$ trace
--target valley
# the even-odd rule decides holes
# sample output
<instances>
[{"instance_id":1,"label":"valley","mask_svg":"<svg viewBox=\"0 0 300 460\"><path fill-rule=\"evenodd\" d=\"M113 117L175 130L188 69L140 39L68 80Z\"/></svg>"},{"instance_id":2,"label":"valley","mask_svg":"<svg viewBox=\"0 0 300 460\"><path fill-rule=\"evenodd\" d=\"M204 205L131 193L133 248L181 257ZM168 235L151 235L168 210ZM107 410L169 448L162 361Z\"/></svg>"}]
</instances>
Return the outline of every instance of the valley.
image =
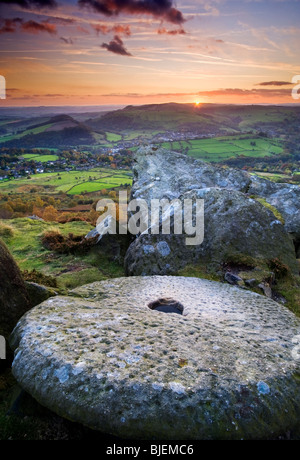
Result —
<instances>
[{"instance_id":1,"label":"valley","mask_svg":"<svg viewBox=\"0 0 300 460\"><path fill-rule=\"evenodd\" d=\"M51 277L56 280L60 289L122 274L125 270L118 260L113 261L107 254L97 255L88 253L79 255L70 251L60 255L44 247L41 240L46 230L54 231L66 238L71 234L81 238L95 226L99 214L96 210L97 201L104 197L116 200L119 190L130 190L132 183L132 155L142 145L151 144L226 168L231 167L241 169L277 182L300 183L300 139L299 132L300 108L292 106L242 106L205 104L201 105L168 103L139 106L130 106L113 110L69 108L41 108L3 109L0 113L0 233L28 279L38 280L40 275Z\"/></svg>"}]
</instances>

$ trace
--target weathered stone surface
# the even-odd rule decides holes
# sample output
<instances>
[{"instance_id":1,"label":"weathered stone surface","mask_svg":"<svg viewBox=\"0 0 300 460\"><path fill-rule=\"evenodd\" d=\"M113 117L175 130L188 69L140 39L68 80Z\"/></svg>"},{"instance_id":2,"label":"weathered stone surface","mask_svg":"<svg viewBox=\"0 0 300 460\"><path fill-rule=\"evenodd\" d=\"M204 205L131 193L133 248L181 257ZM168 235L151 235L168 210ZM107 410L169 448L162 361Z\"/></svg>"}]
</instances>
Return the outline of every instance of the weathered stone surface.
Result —
<instances>
[{"instance_id":1,"label":"weathered stone surface","mask_svg":"<svg viewBox=\"0 0 300 460\"><path fill-rule=\"evenodd\" d=\"M88 233L85 237L88 240L94 241L94 246L91 248L96 252L98 251L105 254L112 260L122 262L123 261L128 247L130 243L130 239L129 235L120 233L120 228L118 222L111 216L107 216L99 225Z\"/></svg>"},{"instance_id":2,"label":"weathered stone surface","mask_svg":"<svg viewBox=\"0 0 300 460\"><path fill-rule=\"evenodd\" d=\"M296 242L300 245L300 187L296 185L276 183L267 180L256 176L251 176L251 184L247 193L262 197L279 211L285 220L285 227L288 232L291 233Z\"/></svg>"},{"instance_id":3,"label":"weathered stone surface","mask_svg":"<svg viewBox=\"0 0 300 460\"><path fill-rule=\"evenodd\" d=\"M161 198L165 197L169 199L177 198L183 193L190 190L211 187L217 187L246 192L251 184L251 176L246 172L228 168L226 169L171 151L162 148L154 149L150 146L146 147L141 147L135 154L133 167L134 179L132 189L132 198L143 198L147 200L154 198Z\"/></svg>"},{"instance_id":4,"label":"weathered stone surface","mask_svg":"<svg viewBox=\"0 0 300 460\"><path fill-rule=\"evenodd\" d=\"M17 265L9 251L3 242L0 239L0 335L7 337L20 318L31 306L27 291L20 271Z\"/></svg>"},{"instance_id":5,"label":"weathered stone surface","mask_svg":"<svg viewBox=\"0 0 300 460\"><path fill-rule=\"evenodd\" d=\"M225 188L264 198L281 213L285 221L285 229L300 241L300 186L273 182L260 177L249 174L245 171L219 167L215 165L174 152L159 148L154 150L152 146L140 148L135 155L133 193L133 197L139 197L147 199L154 197L158 198L156 189L160 189L160 198L164 196L171 199L189 190L211 187Z\"/></svg>"},{"instance_id":6,"label":"weathered stone surface","mask_svg":"<svg viewBox=\"0 0 300 460\"><path fill-rule=\"evenodd\" d=\"M25 281L25 285L30 301L30 303L32 307L37 305L48 299L50 297L57 295L57 292L53 289L49 287L33 282L29 282Z\"/></svg>"},{"instance_id":7,"label":"weathered stone surface","mask_svg":"<svg viewBox=\"0 0 300 460\"><path fill-rule=\"evenodd\" d=\"M229 272L226 272L224 278L228 283L234 285L238 285L241 281L243 284L243 279L238 276Z\"/></svg>"},{"instance_id":8,"label":"weathered stone surface","mask_svg":"<svg viewBox=\"0 0 300 460\"><path fill-rule=\"evenodd\" d=\"M53 297L30 311L20 320L11 337L11 344L15 350L13 373L20 385L42 404L60 415L90 427L125 438L142 439L265 439L294 428L300 421L300 394L299 387L300 363L295 352L295 336L299 335L300 321L286 308L263 296L226 284L193 278L158 276L120 278L95 283L73 290L73 297ZM173 298L184 306L183 315L152 310L147 307L149 303L161 297Z\"/></svg>"},{"instance_id":9,"label":"weathered stone surface","mask_svg":"<svg viewBox=\"0 0 300 460\"><path fill-rule=\"evenodd\" d=\"M178 235L151 234L151 227L148 234L142 233L132 242L127 251L125 259L125 267L127 275L150 275L173 274L187 264L208 263L216 267L236 256L247 256L263 261L277 259L290 268L291 272L297 274L299 270L292 241L281 222L277 220L272 212L255 200L238 191L210 187L178 194L179 200L193 199L204 199L204 240L200 245L186 246L186 234ZM149 204L152 198L162 197L160 187L152 186L151 193L147 198L145 192L141 193Z\"/></svg>"}]
</instances>

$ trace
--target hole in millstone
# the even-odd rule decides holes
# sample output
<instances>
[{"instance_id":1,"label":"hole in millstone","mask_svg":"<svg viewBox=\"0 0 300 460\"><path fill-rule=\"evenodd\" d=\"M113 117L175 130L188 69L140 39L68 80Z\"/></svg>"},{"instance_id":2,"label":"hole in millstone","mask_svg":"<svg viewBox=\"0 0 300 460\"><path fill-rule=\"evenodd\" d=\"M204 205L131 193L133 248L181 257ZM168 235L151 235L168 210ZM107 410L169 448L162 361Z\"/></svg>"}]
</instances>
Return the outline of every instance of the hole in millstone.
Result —
<instances>
[{"instance_id":1,"label":"hole in millstone","mask_svg":"<svg viewBox=\"0 0 300 460\"><path fill-rule=\"evenodd\" d=\"M183 313L184 308L182 304L172 298L160 298L156 300L149 303L148 306L150 309L167 313L176 313L182 315Z\"/></svg>"}]
</instances>

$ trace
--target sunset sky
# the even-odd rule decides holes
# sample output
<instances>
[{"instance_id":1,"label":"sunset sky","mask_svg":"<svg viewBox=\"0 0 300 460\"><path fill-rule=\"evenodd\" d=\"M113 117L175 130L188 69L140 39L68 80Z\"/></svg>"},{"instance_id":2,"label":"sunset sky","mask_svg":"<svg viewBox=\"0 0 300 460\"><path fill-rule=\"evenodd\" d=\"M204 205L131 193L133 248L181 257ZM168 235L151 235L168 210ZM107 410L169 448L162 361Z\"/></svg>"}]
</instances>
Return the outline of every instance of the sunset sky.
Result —
<instances>
[{"instance_id":1,"label":"sunset sky","mask_svg":"<svg viewBox=\"0 0 300 460\"><path fill-rule=\"evenodd\" d=\"M293 76L300 74L300 0L102 0L0 0L0 74L6 78L7 98L0 101L0 107L14 106L65 105L120 105L171 102L245 103L300 103L291 96Z\"/></svg>"}]
</instances>

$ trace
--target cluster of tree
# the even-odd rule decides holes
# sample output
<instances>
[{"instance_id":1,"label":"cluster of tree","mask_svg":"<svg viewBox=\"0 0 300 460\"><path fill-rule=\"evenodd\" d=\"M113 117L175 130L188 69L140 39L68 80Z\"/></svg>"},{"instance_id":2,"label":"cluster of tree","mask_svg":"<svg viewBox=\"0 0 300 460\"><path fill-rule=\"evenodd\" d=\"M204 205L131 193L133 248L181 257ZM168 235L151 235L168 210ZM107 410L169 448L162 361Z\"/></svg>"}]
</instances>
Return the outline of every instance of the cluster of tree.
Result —
<instances>
[{"instance_id":1,"label":"cluster of tree","mask_svg":"<svg viewBox=\"0 0 300 460\"><path fill-rule=\"evenodd\" d=\"M220 164L229 166L235 168L246 169L250 170L254 169L258 171L271 172L278 172L290 174L300 169L300 155L293 155L288 153L284 153L272 156L267 156L263 158L245 157L242 156L230 158L219 163Z\"/></svg>"},{"instance_id":2,"label":"cluster of tree","mask_svg":"<svg viewBox=\"0 0 300 460\"><path fill-rule=\"evenodd\" d=\"M29 193L23 193L22 195L14 194L0 196L0 218L6 219L11 218L27 216L33 214L39 215L42 211L43 214L47 207L51 209L54 208L54 209L58 208L61 204L61 200L57 198L57 199L51 196L40 197L38 194L34 195Z\"/></svg>"},{"instance_id":3,"label":"cluster of tree","mask_svg":"<svg viewBox=\"0 0 300 460\"><path fill-rule=\"evenodd\" d=\"M98 164L116 169L116 168L120 167L130 168L132 163L132 153L126 149L121 150L120 152L115 154L109 153L94 152L88 151L83 148L81 150L75 149L69 149L59 150L55 152L58 158L52 165L52 161L42 165L49 171L57 170L57 168L63 169L66 167L87 166L85 167L94 166ZM50 155L54 153L50 149L40 149L36 148L32 149L4 147L0 149L0 170L6 171L15 167L20 175L27 175L26 171L30 170L32 174L36 174L36 163L34 159L26 159L22 158L25 154L40 155ZM9 172L4 175L13 176Z\"/></svg>"},{"instance_id":4,"label":"cluster of tree","mask_svg":"<svg viewBox=\"0 0 300 460\"><path fill-rule=\"evenodd\" d=\"M17 193L13 193L0 195L0 219L9 219L34 215L48 221L64 223L74 221L85 221L95 225L100 213L96 211L96 206L100 197L105 196L115 200L117 199L117 192L113 190L108 190L104 189L99 192L95 193L94 199L83 195L75 195L71 197L61 192L54 196L45 194L40 195L37 189L33 186L29 191L29 188L21 194Z\"/></svg>"}]
</instances>

